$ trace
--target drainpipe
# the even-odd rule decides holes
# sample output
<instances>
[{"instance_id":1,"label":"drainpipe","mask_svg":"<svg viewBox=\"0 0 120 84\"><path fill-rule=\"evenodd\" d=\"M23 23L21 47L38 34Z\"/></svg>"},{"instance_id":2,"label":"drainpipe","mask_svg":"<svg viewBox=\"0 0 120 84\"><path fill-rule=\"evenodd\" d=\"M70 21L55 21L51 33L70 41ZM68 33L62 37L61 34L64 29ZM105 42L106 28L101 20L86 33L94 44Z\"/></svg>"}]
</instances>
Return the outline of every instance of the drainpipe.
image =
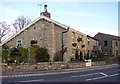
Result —
<instances>
[{"instance_id":1,"label":"drainpipe","mask_svg":"<svg viewBox=\"0 0 120 84\"><path fill-rule=\"evenodd\" d=\"M64 53L63 51L64 49L63 38L63 34L68 32L69 31L69 27L65 30L67 31L62 32L62 58Z\"/></svg>"}]
</instances>

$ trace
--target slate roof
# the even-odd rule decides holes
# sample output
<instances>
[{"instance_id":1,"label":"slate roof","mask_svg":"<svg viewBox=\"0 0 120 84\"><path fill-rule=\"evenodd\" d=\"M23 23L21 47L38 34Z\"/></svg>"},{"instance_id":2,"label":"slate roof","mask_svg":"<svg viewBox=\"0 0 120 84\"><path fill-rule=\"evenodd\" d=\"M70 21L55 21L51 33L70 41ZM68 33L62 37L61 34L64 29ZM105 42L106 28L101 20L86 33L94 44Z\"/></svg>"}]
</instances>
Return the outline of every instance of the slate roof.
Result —
<instances>
[{"instance_id":1,"label":"slate roof","mask_svg":"<svg viewBox=\"0 0 120 84\"><path fill-rule=\"evenodd\" d=\"M101 33L100 32L94 36L95 39L97 35L98 37L98 35L102 37L100 38L104 37L105 39L105 37L110 39L113 40L120 40L120 36L117 36L109 34ZM97 39L98 39L98 38L97 37Z\"/></svg>"}]
</instances>

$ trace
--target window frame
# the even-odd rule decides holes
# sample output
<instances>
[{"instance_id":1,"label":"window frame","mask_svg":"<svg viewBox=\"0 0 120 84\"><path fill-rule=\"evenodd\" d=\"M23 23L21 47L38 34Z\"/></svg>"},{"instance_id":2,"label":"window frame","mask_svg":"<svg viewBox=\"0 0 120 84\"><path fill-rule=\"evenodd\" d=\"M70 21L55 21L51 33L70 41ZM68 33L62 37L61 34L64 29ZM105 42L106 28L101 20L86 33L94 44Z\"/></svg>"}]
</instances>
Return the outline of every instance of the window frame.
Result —
<instances>
[{"instance_id":1,"label":"window frame","mask_svg":"<svg viewBox=\"0 0 120 84\"><path fill-rule=\"evenodd\" d=\"M22 39L17 39L16 46L22 46Z\"/></svg>"}]
</instances>

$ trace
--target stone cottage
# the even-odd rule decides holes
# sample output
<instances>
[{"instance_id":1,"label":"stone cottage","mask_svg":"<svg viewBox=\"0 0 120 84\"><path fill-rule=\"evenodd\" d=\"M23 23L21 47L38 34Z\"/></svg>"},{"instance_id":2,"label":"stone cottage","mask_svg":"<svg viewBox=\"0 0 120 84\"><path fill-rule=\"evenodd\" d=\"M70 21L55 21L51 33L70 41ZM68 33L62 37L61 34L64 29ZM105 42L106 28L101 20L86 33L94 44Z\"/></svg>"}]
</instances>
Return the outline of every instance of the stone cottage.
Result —
<instances>
[{"instance_id":1,"label":"stone cottage","mask_svg":"<svg viewBox=\"0 0 120 84\"><path fill-rule=\"evenodd\" d=\"M26 48L30 46L31 41L33 40L37 41L37 45L41 46L39 47L44 47L48 49L48 51L50 58L51 63L53 60L53 58L56 52L58 52L62 50L62 52L65 51L65 53L61 55L63 55L63 60L64 62L68 62L72 59L70 58L75 58L75 53L77 48L78 50L80 55L84 58L88 52L87 46L88 46L88 39L87 35L84 34L71 28L70 27L56 21L52 19L50 14L47 10L47 5L45 5L44 8L44 12L42 12L38 18L33 21L28 25L17 33L7 40L0 45L2 46L6 44L10 47L12 47L21 46ZM96 41L94 42L89 42L94 44L90 47L92 47L98 44L97 43L96 39L92 39ZM89 50L89 52L92 52L92 50Z\"/></svg>"}]
</instances>

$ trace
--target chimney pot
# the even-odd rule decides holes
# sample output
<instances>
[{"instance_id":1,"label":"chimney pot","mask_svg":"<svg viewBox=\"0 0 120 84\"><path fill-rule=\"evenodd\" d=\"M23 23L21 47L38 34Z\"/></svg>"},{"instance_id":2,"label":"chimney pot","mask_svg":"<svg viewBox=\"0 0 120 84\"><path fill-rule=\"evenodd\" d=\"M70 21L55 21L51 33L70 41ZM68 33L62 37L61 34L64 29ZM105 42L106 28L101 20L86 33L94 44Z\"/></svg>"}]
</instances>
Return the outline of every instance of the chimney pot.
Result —
<instances>
[{"instance_id":1,"label":"chimney pot","mask_svg":"<svg viewBox=\"0 0 120 84\"><path fill-rule=\"evenodd\" d=\"M47 5L44 5L44 12L47 12Z\"/></svg>"}]
</instances>

